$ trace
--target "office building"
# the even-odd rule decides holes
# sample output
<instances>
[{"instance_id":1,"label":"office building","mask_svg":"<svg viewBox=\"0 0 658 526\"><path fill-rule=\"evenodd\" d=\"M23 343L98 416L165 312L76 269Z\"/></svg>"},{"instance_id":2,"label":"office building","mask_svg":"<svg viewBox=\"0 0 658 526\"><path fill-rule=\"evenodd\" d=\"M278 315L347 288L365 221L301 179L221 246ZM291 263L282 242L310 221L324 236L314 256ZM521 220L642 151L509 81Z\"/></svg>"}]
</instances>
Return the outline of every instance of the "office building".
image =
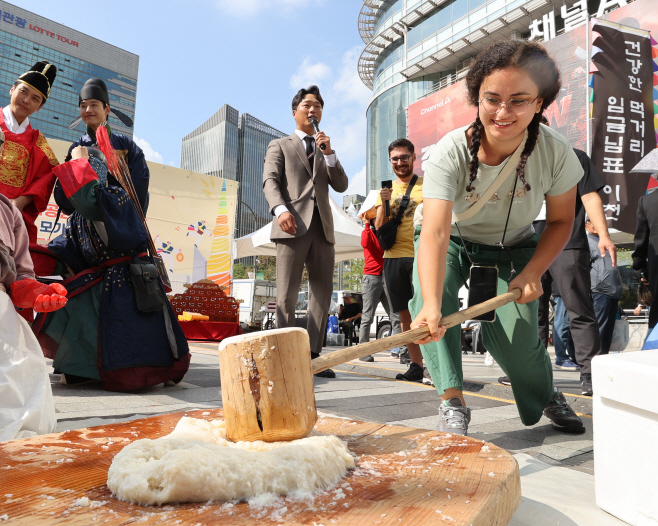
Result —
<instances>
[{"instance_id":1,"label":"office building","mask_svg":"<svg viewBox=\"0 0 658 526\"><path fill-rule=\"evenodd\" d=\"M86 80L94 77L103 79L107 84L111 104L134 120L139 60L139 56L4 1L0 1L0 105L4 107L9 103L9 91L19 76L28 70L39 60L45 60L57 66L58 74L45 107L30 117L31 125L41 131L46 137L71 142L78 139L84 132L83 122L74 130L69 129L69 124L79 116L78 106L80 89ZM133 128L126 128L114 115L110 115L109 122L113 129L132 138Z\"/></svg>"},{"instance_id":2,"label":"office building","mask_svg":"<svg viewBox=\"0 0 658 526\"><path fill-rule=\"evenodd\" d=\"M236 109L225 103L217 112L198 128L183 138L181 154L181 168L237 181L239 183L236 227L235 236L239 238L255 231L271 221L272 217L262 189L263 164L269 142L288 135L272 127L247 113L240 114Z\"/></svg>"},{"instance_id":3,"label":"office building","mask_svg":"<svg viewBox=\"0 0 658 526\"><path fill-rule=\"evenodd\" d=\"M239 124L240 151L239 160L239 178L237 224L237 237L241 237L257 230L271 221L273 217L270 212L263 190L262 178L264 161L268 146L271 141L288 135L268 125L249 114L241 114Z\"/></svg>"},{"instance_id":4,"label":"office building","mask_svg":"<svg viewBox=\"0 0 658 526\"><path fill-rule=\"evenodd\" d=\"M181 168L205 174L237 181L238 177L238 164L239 150L238 127L239 111L225 103L219 110L200 126L182 139L181 160Z\"/></svg>"},{"instance_id":5,"label":"office building","mask_svg":"<svg viewBox=\"0 0 658 526\"><path fill-rule=\"evenodd\" d=\"M358 61L358 71L361 79L374 93L367 112L367 190L379 189L382 180L396 178L388 161L387 146L395 139L408 137L408 106L453 84L465 77L472 59L482 50L495 41L508 38L530 38L544 42L585 24L588 16L603 17L611 10L626 5L626 0L589 0L554 3L548 0L364 0L358 19L359 32L366 45ZM440 106L438 102L424 111L432 111ZM584 71L586 57L581 57Z\"/></svg>"},{"instance_id":6,"label":"office building","mask_svg":"<svg viewBox=\"0 0 658 526\"><path fill-rule=\"evenodd\" d=\"M362 221L358 219L358 215L365 200L365 196L357 194L352 194L348 195L344 195L342 201L342 208L352 219L356 221L360 224L362 224Z\"/></svg>"}]
</instances>

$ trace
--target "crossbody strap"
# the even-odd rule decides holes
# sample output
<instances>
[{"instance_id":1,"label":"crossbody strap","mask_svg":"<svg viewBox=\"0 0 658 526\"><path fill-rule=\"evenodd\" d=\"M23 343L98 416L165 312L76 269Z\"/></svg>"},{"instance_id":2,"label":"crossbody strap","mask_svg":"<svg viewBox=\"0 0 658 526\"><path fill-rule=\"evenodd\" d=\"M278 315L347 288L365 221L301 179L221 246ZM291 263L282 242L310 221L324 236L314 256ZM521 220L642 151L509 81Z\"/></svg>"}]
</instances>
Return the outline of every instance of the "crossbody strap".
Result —
<instances>
[{"instance_id":1,"label":"crossbody strap","mask_svg":"<svg viewBox=\"0 0 658 526\"><path fill-rule=\"evenodd\" d=\"M418 176L414 175L411 180L405 193L401 201L400 207L398 213L394 219L402 221L401 220L405 212L407 207L410 200L410 195L413 188L416 182L417 182Z\"/></svg>"},{"instance_id":2,"label":"crossbody strap","mask_svg":"<svg viewBox=\"0 0 658 526\"><path fill-rule=\"evenodd\" d=\"M528 133L526 128L524 137L522 141L515 151L510 157L505 165L501 170L498 176L477 201L470 207L466 210L458 214L452 213L452 224L467 220L474 216L486 203L507 178L508 178L518 165L520 158L528 137Z\"/></svg>"}]
</instances>

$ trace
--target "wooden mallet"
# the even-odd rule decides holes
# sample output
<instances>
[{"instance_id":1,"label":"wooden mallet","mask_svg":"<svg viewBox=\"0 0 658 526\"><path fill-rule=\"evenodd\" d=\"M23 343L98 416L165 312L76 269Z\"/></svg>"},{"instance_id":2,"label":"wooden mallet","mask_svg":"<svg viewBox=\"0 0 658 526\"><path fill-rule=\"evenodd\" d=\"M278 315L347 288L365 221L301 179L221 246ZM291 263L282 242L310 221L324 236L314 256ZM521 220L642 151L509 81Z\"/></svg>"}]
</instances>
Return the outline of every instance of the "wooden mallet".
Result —
<instances>
[{"instance_id":1,"label":"wooden mallet","mask_svg":"<svg viewBox=\"0 0 658 526\"><path fill-rule=\"evenodd\" d=\"M396 335L336 351L311 361L308 333L303 329L289 328L258 332L227 338L219 345L219 355L222 398L227 437L234 442L262 440L268 442L295 440L306 437L313 428L317 419L314 391L313 375L339 364L355 359L420 340L430 335L429 329L423 326ZM518 299L522 293L519 288L495 298L445 317L441 320L441 325L450 328Z\"/></svg>"}]
</instances>

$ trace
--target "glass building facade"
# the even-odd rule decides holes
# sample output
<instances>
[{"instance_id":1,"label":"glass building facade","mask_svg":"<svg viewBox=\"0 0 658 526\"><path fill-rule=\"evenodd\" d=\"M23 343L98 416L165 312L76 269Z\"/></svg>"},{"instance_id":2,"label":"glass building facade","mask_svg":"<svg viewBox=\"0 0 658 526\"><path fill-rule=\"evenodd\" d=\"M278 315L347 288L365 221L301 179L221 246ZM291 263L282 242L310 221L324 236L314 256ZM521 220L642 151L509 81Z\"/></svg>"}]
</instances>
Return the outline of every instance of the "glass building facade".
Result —
<instances>
[{"instance_id":1,"label":"glass building facade","mask_svg":"<svg viewBox=\"0 0 658 526\"><path fill-rule=\"evenodd\" d=\"M45 60L57 66L57 76L46 104L36 113L30 116L30 123L47 137L71 142L77 140L84 132L83 122L71 131L69 124L79 116L78 96L83 83L90 78L101 78L107 83L111 105L129 116L134 120L139 60L138 56L8 3L0 1L0 107L9 104L11 87L20 75L28 70L39 60ZM126 127L110 113L109 123L116 132L132 137L134 129Z\"/></svg>"},{"instance_id":2,"label":"glass building facade","mask_svg":"<svg viewBox=\"0 0 658 526\"><path fill-rule=\"evenodd\" d=\"M547 0L365 0L359 15L359 30L366 46L359 60L359 74L364 83L373 90L373 98L367 110L367 191L380 188L381 181L395 178L388 159L388 145L395 139L407 137L407 107L423 97L464 77L471 59L488 44L503 38L518 37L527 32L531 18L540 18L555 7Z\"/></svg>"},{"instance_id":3,"label":"glass building facade","mask_svg":"<svg viewBox=\"0 0 658 526\"><path fill-rule=\"evenodd\" d=\"M250 234L273 220L262 189L263 164L269 142L288 135L245 113L240 115L237 109L225 104L209 119L198 128L182 139L181 168L197 172L237 181L239 183L236 227L235 238Z\"/></svg>"},{"instance_id":4,"label":"glass building facade","mask_svg":"<svg viewBox=\"0 0 658 526\"><path fill-rule=\"evenodd\" d=\"M181 160L181 168L218 177L238 181L238 168L239 146L238 129L239 111L229 105L225 104L213 115L199 127L182 139Z\"/></svg>"},{"instance_id":5,"label":"glass building facade","mask_svg":"<svg viewBox=\"0 0 658 526\"><path fill-rule=\"evenodd\" d=\"M238 191L239 200L237 210L238 218L236 224L236 238L244 236L259 229L270 222L272 218L263 190L262 178L264 161L268 146L271 141L288 135L268 125L248 114L241 114L239 122L239 145L240 143L238 170L240 183Z\"/></svg>"}]
</instances>

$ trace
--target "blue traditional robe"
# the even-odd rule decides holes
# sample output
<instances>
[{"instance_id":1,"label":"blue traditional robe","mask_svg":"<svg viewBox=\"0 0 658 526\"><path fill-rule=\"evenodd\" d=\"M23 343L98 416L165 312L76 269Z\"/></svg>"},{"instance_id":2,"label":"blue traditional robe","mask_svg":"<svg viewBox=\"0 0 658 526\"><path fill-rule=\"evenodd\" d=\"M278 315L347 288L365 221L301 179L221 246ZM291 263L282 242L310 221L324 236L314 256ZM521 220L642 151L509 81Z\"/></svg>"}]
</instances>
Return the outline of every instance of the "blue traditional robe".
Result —
<instances>
[{"instance_id":1,"label":"blue traditional robe","mask_svg":"<svg viewBox=\"0 0 658 526\"><path fill-rule=\"evenodd\" d=\"M130 138L126 136L112 132L109 126L107 126L111 144L116 151L117 155L121 156L126 160L136 192L145 215L146 214L149 200L149 196L148 192L150 175L144 154L140 147ZM87 127L87 133L71 145L68 153L67 160L70 160L71 152L76 146L93 146L97 147L97 143L94 131ZM54 193L56 201L61 208L63 212L70 215L74 209L68 201L62 189L61 184L57 184ZM110 175L110 180L112 184L119 186L118 182Z\"/></svg>"},{"instance_id":2,"label":"blue traditional robe","mask_svg":"<svg viewBox=\"0 0 658 526\"><path fill-rule=\"evenodd\" d=\"M130 278L129 267L136 255L146 260L147 234L127 193L109 175L107 187L102 184L86 159L76 159L58 167L57 201L64 211L72 211L64 234L53 240L47 248L74 274L63 282L68 291L69 302L64 309L44 316L35 323L45 355L54 358L54 368L66 374L101 379L107 390L124 391L181 379L189 367L189 347L168 300L163 311L144 313L137 309L133 285ZM138 175L134 183L143 207L148 201L148 170L141 150L128 138L111 134L111 140L116 150L125 145L128 163ZM85 134L80 141L84 146L89 136Z\"/></svg>"}]
</instances>

